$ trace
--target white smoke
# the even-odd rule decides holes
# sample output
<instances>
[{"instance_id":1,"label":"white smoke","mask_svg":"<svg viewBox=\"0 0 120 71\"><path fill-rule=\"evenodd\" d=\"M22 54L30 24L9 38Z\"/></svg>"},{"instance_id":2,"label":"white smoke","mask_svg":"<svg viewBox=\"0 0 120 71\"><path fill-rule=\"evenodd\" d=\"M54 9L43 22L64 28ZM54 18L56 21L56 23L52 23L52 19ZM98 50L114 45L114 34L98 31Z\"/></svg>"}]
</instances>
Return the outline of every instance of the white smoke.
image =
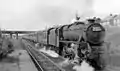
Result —
<instances>
[{"instance_id":1,"label":"white smoke","mask_svg":"<svg viewBox=\"0 0 120 71\"><path fill-rule=\"evenodd\" d=\"M51 49L46 50L46 47L43 48L38 51L40 51L47 54L48 55L52 57L55 57L56 58L60 56L54 51L50 50Z\"/></svg>"},{"instance_id":2,"label":"white smoke","mask_svg":"<svg viewBox=\"0 0 120 71\"><path fill-rule=\"evenodd\" d=\"M94 71L94 68L89 65L86 61L84 61L81 63L81 67L80 65L75 65L73 68L74 70L79 71Z\"/></svg>"},{"instance_id":3,"label":"white smoke","mask_svg":"<svg viewBox=\"0 0 120 71\"><path fill-rule=\"evenodd\" d=\"M84 60L81 64L81 65L74 64L75 66L74 65L73 70L78 71L94 71L94 68L91 66L85 61ZM68 59L64 60L64 61L59 63L60 66L62 67L66 67L71 64L72 64L72 60L71 62L69 59Z\"/></svg>"},{"instance_id":4,"label":"white smoke","mask_svg":"<svg viewBox=\"0 0 120 71\"><path fill-rule=\"evenodd\" d=\"M70 63L69 59L65 59L64 61L59 63L59 64L61 67L65 67L69 65Z\"/></svg>"}]
</instances>

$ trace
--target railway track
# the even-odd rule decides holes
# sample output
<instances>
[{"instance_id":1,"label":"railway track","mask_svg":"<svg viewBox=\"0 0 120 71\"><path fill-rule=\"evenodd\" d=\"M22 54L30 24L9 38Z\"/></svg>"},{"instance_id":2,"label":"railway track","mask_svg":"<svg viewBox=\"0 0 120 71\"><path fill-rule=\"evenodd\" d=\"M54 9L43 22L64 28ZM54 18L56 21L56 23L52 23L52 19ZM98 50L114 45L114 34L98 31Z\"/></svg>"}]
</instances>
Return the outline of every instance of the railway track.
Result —
<instances>
[{"instance_id":1,"label":"railway track","mask_svg":"<svg viewBox=\"0 0 120 71\"><path fill-rule=\"evenodd\" d=\"M36 67L37 67L38 71L66 71L64 69L60 67L50 59L45 55L42 53L38 51L34 48L35 47L30 44L30 42L29 44L26 40L25 43L27 47L25 48L31 57L33 61L34 62Z\"/></svg>"}]
</instances>

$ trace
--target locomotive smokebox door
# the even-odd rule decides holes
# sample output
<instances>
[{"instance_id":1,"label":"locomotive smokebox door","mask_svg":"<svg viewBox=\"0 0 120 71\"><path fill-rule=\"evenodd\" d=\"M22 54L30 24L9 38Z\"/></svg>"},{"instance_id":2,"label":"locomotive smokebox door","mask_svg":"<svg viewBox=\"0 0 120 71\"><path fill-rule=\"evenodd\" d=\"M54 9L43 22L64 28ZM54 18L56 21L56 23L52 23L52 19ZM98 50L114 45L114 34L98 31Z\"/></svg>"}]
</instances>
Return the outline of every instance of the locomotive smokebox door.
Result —
<instances>
[{"instance_id":1,"label":"locomotive smokebox door","mask_svg":"<svg viewBox=\"0 0 120 71\"><path fill-rule=\"evenodd\" d=\"M102 25L101 25L98 23L94 23L90 25L89 25L86 31L86 37L88 42L92 44L100 44L104 41L105 35L105 30Z\"/></svg>"}]
</instances>

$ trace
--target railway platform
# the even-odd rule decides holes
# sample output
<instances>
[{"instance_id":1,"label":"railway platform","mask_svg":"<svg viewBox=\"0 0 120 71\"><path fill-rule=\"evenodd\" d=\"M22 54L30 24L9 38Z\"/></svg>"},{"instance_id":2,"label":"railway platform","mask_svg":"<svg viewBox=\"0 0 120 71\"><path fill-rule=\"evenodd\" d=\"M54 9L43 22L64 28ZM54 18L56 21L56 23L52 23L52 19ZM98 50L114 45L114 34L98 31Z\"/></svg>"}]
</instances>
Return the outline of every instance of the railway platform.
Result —
<instances>
[{"instance_id":1,"label":"railway platform","mask_svg":"<svg viewBox=\"0 0 120 71\"><path fill-rule=\"evenodd\" d=\"M14 45L15 51L8 55L7 57L0 61L0 71L38 71L33 62L28 54L26 50L22 49L23 46L22 45L20 40L13 40L12 38L12 41Z\"/></svg>"}]
</instances>

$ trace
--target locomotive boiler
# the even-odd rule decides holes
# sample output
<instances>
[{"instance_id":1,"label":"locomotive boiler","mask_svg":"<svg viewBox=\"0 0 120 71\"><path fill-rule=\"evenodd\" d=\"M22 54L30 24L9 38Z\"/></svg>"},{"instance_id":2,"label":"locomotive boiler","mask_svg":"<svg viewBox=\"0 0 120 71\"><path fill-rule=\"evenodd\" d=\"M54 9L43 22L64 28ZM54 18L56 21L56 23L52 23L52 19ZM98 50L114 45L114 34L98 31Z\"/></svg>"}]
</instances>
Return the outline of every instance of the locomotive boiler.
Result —
<instances>
[{"instance_id":1,"label":"locomotive boiler","mask_svg":"<svg viewBox=\"0 0 120 71\"><path fill-rule=\"evenodd\" d=\"M99 23L94 23L94 20L91 25L91 22L92 20L88 20L90 21L90 24L89 22L87 26L85 23L81 22L76 22L73 24L67 26L63 26L60 28L61 32L60 30L62 38L65 40L74 41L80 41L81 38L83 38L88 42L94 44L102 44L100 43L104 42L105 32L105 30L103 26Z\"/></svg>"},{"instance_id":2,"label":"locomotive boiler","mask_svg":"<svg viewBox=\"0 0 120 71\"><path fill-rule=\"evenodd\" d=\"M64 40L73 41L79 41L80 37L79 39L80 36L81 38L83 31L84 33L85 25L83 22L75 22L75 23L67 26L63 26L63 29L61 26L60 30L61 34L61 37L62 35Z\"/></svg>"}]
</instances>

